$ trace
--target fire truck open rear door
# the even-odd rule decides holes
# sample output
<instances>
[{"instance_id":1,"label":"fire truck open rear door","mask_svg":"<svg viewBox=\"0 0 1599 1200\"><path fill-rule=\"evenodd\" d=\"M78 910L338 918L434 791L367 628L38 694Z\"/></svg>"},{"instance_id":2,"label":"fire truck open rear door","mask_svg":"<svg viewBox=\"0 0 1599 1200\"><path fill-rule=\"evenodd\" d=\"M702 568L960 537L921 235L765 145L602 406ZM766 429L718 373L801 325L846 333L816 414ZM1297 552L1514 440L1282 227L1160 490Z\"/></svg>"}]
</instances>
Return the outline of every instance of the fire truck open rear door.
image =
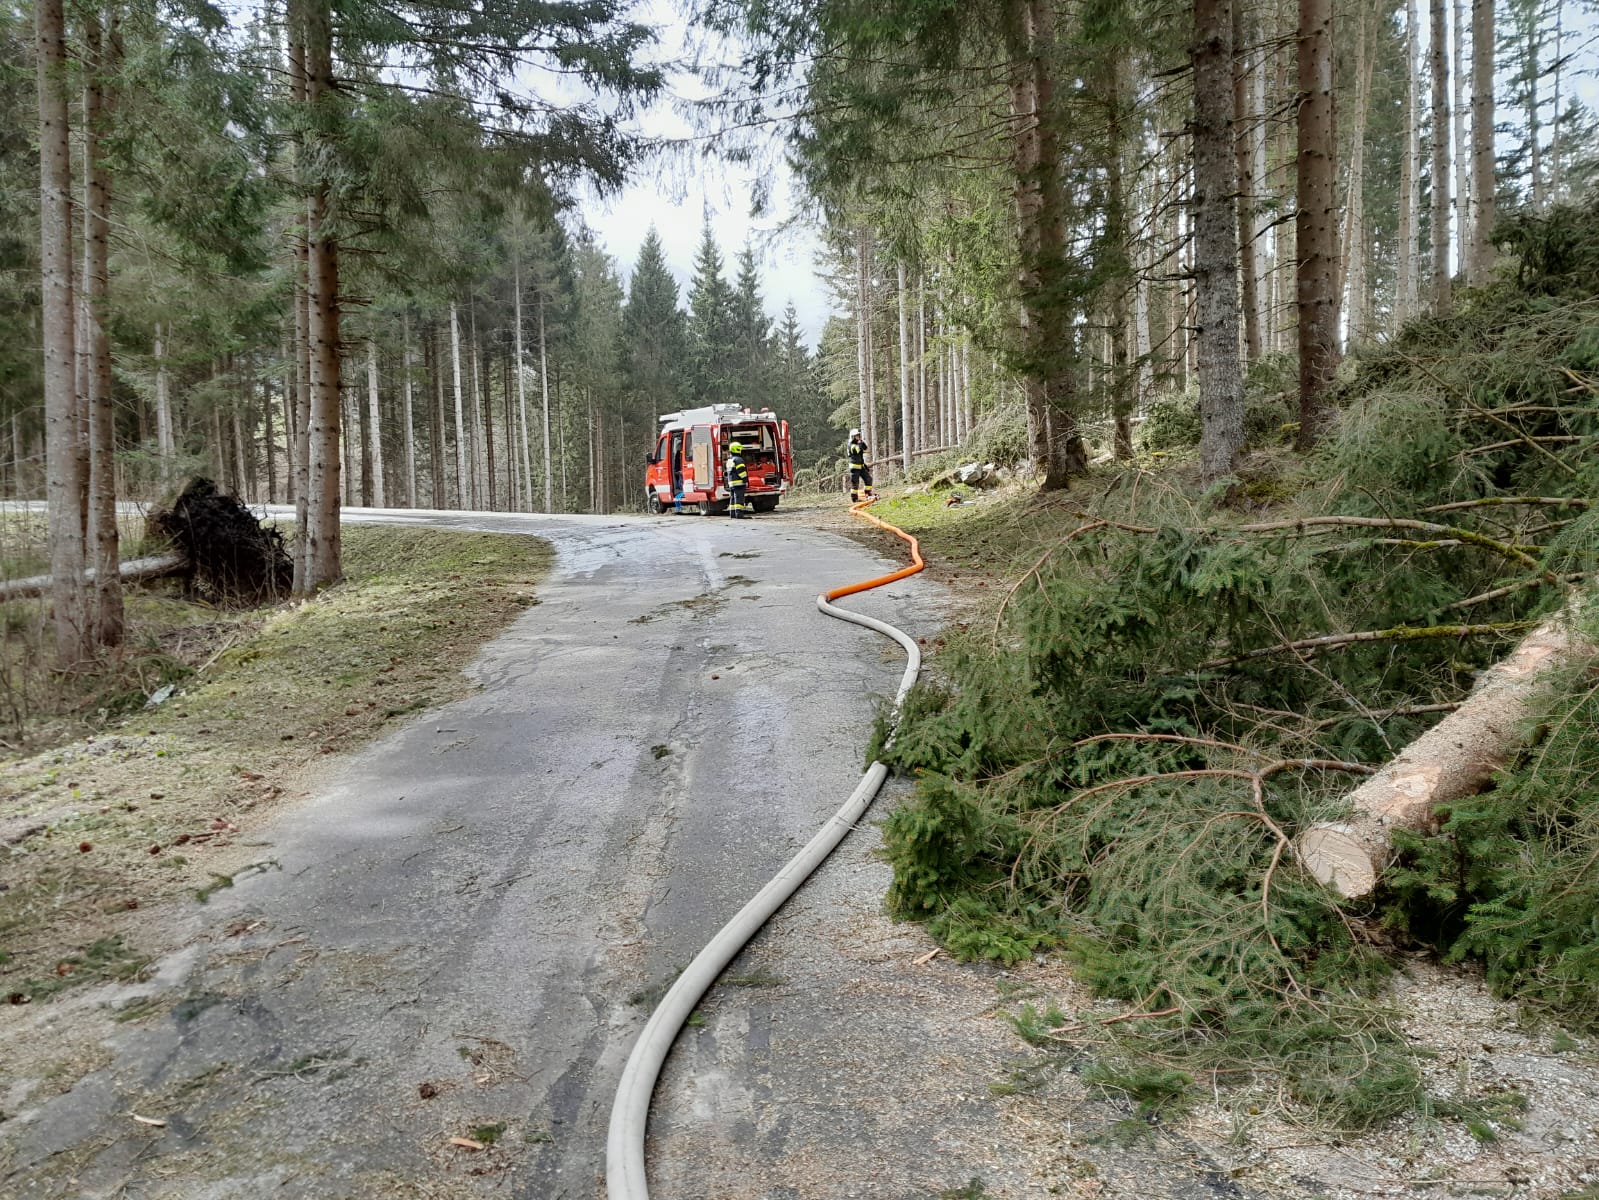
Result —
<instances>
[{"instance_id":1,"label":"fire truck open rear door","mask_svg":"<svg viewBox=\"0 0 1599 1200\"><path fill-rule=\"evenodd\" d=\"M711 427L704 425L694 427L691 431L691 457L696 489L709 493L715 487L715 470L711 439Z\"/></svg>"}]
</instances>

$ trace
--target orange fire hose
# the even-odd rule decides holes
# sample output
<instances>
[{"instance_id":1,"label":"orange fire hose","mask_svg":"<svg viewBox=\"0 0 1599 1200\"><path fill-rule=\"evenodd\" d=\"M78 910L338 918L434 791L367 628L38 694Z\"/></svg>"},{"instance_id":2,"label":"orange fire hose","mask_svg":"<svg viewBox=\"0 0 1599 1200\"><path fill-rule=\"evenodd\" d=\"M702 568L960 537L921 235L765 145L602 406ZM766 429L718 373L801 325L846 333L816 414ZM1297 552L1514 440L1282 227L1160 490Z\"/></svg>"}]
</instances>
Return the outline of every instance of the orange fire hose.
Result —
<instances>
[{"instance_id":1,"label":"orange fire hose","mask_svg":"<svg viewBox=\"0 0 1599 1200\"><path fill-rule=\"evenodd\" d=\"M825 593L825 599L830 602L849 595L887 585L921 572L926 565L920 551L918 539L893 525L878 518L866 511L867 507L876 503L879 497L873 496L852 505L850 512L895 535L909 544L912 557L912 565L894 572L871 579L839 587Z\"/></svg>"}]
</instances>

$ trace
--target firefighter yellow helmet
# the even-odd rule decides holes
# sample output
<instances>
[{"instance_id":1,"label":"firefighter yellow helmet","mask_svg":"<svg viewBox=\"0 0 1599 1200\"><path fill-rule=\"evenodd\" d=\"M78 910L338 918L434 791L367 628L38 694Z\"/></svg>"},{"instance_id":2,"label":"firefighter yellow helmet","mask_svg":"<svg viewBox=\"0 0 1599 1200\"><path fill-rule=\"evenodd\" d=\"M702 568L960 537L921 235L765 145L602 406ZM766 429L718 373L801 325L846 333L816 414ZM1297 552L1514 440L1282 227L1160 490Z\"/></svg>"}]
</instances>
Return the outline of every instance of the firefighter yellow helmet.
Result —
<instances>
[{"instance_id":1,"label":"firefighter yellow helmet","mask_svg":"<svg viewBox=\"0 0 1599 1200\"><path fill-rule=\"evenodd\" d=\"M736 441L731 443L730 442L729 450L733 453L737 454L742 452L743 448L742 444Z\"/></svg>"}]
</instances>

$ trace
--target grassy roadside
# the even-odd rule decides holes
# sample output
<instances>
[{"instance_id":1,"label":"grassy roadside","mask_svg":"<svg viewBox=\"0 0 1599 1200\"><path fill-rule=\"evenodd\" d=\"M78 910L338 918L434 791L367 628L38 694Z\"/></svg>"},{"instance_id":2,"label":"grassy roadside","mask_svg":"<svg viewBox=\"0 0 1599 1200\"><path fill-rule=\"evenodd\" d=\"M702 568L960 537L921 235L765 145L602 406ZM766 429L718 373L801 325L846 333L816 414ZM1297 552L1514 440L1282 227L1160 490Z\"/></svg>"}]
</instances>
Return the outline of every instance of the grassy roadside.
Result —
<instances>
[{"instance_id":1,"label":"grassy roadside","mask_svg":"<svg viewBox=\"0 0 1599 1200\"><path fill-rule=\"evenodd\" d=\"M882 490L882 499L871 508L872 514L918 538L927 562L927 574L950 590L976 613L999 604L1010 586L1071 529L1082 523L1077 514L1097 491L1092 479L1065 495L1040 495L1031 485L1013 484L994 490L955 489L966 498L964 503L947 506L948 491L929 491L891 487ZM848 515L847 505L839 505L820 523L890 558L899 559L905 556L904 544L890 534Z\"/></svg>"},{"instance_id":2,"label":"grassy roadside","mask_svg":"<svg viewBox=\"0 0 1599 1200\"><path fill-rule=\"evenodd\" d=\"M209 657L161 707L137 710L92 738L5 763L0 773L0 999L15 1004L42 1000L82 980L135 974L156 948L141 937L141 911L181 896L199 899L229 882L239 847L277 806L309 787L324 756L355 750L406 715L457 698L471 689L460 670L483 645L535 601L534 587L553 561L548 544L526 537L381 527L355 527L345 531L346 581L303 606L228 613L162 600L139 601L180 611L154 615L209 646Z\"/></svg>"}]
</instances>

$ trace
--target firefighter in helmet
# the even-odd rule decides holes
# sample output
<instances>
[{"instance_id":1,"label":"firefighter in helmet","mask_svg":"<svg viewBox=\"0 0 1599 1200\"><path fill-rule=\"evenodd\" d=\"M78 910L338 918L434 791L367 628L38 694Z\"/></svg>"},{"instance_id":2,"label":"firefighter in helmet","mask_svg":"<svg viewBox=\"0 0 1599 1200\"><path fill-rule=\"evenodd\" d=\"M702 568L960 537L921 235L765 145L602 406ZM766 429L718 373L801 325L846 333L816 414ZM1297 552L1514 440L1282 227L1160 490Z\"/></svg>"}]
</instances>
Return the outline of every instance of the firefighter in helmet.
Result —
<instances>
[{"instance_id":1,"label":"firefighter in helmet","mask_svg":"<svg viewBox=\"0 0 1599 1200\"><path fill-rule=\"evenodd\" d=\"M850 491L852 503L861 500L861 492L864 487L865 497L869 499L874 496L872 475L867 463L868 445L864 442L860 429L851 429L848 447L848 453L850 476Z\"/></svg>"},{"instance_id":2,"label":"firefighter in helmet","mask_svg":"<svg viewBox=\"0 0 1599 1200\"><path fill-rule=\"evenodd\" d=\"M728 445L729 455L726 461L726 478L731 497L729 508L729 515L737 519L749 516L749 510L745 503L746 489L748 485L748 467L742 456L743 447L741 442L733 441Z\"/></svg>"}]
</instances>

